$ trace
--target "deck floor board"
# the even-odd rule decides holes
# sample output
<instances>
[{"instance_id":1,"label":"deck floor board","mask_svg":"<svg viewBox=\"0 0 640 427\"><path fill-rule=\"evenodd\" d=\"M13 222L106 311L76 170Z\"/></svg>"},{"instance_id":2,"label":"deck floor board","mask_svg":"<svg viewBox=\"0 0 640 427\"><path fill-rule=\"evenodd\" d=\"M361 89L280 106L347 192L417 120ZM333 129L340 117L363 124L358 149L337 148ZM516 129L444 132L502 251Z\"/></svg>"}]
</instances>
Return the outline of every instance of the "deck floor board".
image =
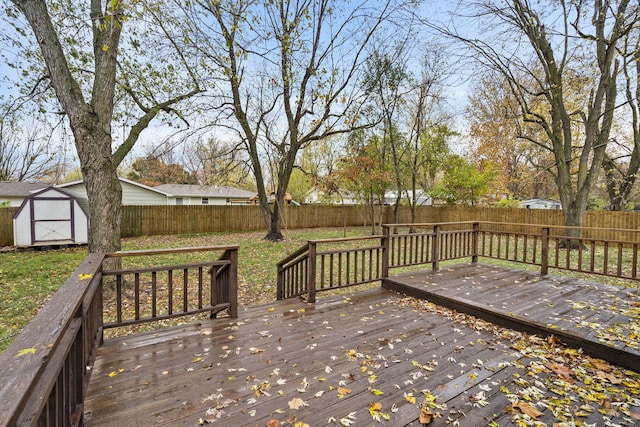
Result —
<instances>
[{"instance_id":1,"label":"deck floor board","mask_svg":"<svg viewBox=\"0 0 640 427\"><path fill-rule=\"evenodd\" d=\"M494 418L503 426L516 424L511 398L505 391L523 390L522 378L547 384L543 401L535 407L542 413L537 420L549 424L560 421L543 403L557 396L551 390L555 373L543 368L545 362L515 346L521 335L437 305L418 303L397 292L381 288L323 299L321 293L315 306L296 298L241 310L238 319L220 318L169 328L152 333L107 340L98 352L85 405L85 420L87 426L190 426L206 424L225 426L264 426L272 418L284 425L294 425L297 420L312 426L339 425L341 419L350 416L354 426L420 426L420 406L428 395L435 395L437 407L429 409L440 416L429 425L446 426L457 420L461 426L488 425ZM529 328L554 325L570 328L579 317L585 322L630 320L623 313L609 314L609 310L590 307L574 310L574 303L586 303L589 294L605 307L604 297L616 304L629 296L614 289L593 287L563 279L547 280L530 273L485 266L462 266L451 269L409 273L394 278L393 289L431 301L437 295L444 301L458 301L457 309L473 303L477 313L491 312L507 323L530 322ZM592 329L575 327L570 331L596 342L601 338ZM621 425L635 425L620 411L607 418ZM370 408L375 402L390 419L374 418ZM631 357L637 357L637 351L618 341ZM590 419L601 424L605 418L596 411ZM292 402L308 405L294 408ZM517 308L514 319L508 313ZM640 404L630 412L640 412ZM518 295L509 299L508 292Z\"/></svg>"}]
</instances>

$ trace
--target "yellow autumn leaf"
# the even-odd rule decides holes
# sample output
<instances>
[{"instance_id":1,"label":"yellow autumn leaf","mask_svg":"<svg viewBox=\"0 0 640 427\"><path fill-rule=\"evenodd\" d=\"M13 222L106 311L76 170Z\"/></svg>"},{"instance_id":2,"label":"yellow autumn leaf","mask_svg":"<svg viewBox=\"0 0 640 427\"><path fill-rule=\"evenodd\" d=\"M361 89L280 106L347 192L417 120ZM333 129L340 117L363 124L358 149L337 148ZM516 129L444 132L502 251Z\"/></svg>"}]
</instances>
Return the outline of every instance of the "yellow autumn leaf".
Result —
<instances>
[{"instance_id":1,"label":"yellow autumn leaf","mask_svg":"<svg viewBox=\"0 0 640 427\"><path fill-rule=\"evenodd\" d=\"M102 50L106 52L107 51L110 49L108 45L103 45L102 48Z\"/></svg>"},{"instance_id":2,"label":"yellow autumn leaf","mask_svg":"<svg viewBox=\"0 0 640 427\"><path fill-rule=\"evenodd\" d=\"M405 393L404 395L406 400L410 403L412 404L416 404L417 400L415 396L414 397L412 393Z\"/></svg>"},{"instance_id":3,"label":"yellow autumn leaf","mask_svg":"<svg viewBox=\"0 0 640 427\"><path fill-rule=\"evenodd\" d=\"M276 310L275 309L274 307L269 307L268 310L268 312L272 312Z\"/></svg>"},{"instance_id":4,"label":"yellow autumn leaf","mask_svg":"<svg viewBox=\"0 0 640 427\"><path fill-rule=\"evenodd\" d=\"M369 408L369 412L371 416L376 417L376 416L380 416L380 412L382 408L382 404L377 402L375 403L370 404Z\"/></svg>"},{"instance_id":5,"label":"yellow autumn leaf","mask_svg":"<svg viewBox=\"0 0 640 427\"><path fill-rule=\"evenodd\" d=\"M18 352L16 357L20 357L29 354L35 354L36 352L36 348L32 347L33 348L29 348L23 349Z\"/></svg>"},{"instance_id":6,"label":"yellow autumn leaf","mask_svg":"<svg viewBox=\"0 0 640 427\"><path fill-rule=\"evenodd\" d=\"M80 274L79 275L79 279L82 280L86 280L92 278L92 274L84 273Z\"/></svg>"},{"instance_id":7,"label":"yellow autumn leaf","mask_svg":"<svg viewBox=\"0 0 640 427\"><path fill-rule=\"evenodd\" d=\"M111 372L107 375L112 378L116 376L117 374L118 376L118 372L114 371Z\"/></svg>"},{"instance_id":8,"label":"yellow autumn leaf","mask_svg":"<svg viewBox=\"0 0 640 427\"><path fill-rule=\"evenodd\" d=\"M377 396L380 395L384 394L384 392L378 389L370 388L370 392L375 395Z\"/></svg>"}]
</instances>

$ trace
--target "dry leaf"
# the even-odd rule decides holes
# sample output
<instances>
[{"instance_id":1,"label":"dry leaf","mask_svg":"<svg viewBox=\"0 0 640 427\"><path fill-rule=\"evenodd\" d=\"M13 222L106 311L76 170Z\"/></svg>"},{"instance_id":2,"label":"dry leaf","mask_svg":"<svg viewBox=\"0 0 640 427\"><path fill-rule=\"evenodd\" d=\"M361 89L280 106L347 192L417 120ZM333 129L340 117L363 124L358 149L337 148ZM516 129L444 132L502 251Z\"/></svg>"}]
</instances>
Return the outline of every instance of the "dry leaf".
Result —
<instances>
[{"instance_id":1,"label":"dry leaf","mask_svg":"<svg viewBox=\"0 0 640 427\"><path fill-rule=\"evenodd\" d=\"M555 362L548 362L546 366L559 376L566 381L570 383L574 382L573 376L575 372L570 368L562 364Z\"/></svg>"},{"instance_id":2,"label":"dry leaf","mask_svg":"<svg viewBox=\"0 0 640 427\"><path fill-rule=\"evenodd\" d=\"M534 407L525 402L518 402L514 404L513 403L513 408L515 408L519 409L522 413L527 415L534 419L536 419L543 414L542 413L542 412L538 410Z\"/></svg>"},{"instance_id":3,"label":"dry leaf","mask_svg":"<svg viewBox=\"0 0 640 427\"><path fill-rule=\"evenodd\" d=\"M600 371L607 372L611 371L612 368L611 365L605 362L595 359L587 357L587 359L592 366L596 369Z\"/></svg>"},{"instance_id":4,"label":"dry leaf","mask_svg":"<svg viewBox=\"0 0 640 427\"><path fill-rule=\"evenodd\" d=\"M265 425L267 427L280 427L280 423L277 419L273 419L273 418L267 421Z\"/></svg>"},{"instance_id":5,"label":"dry leaf","mask_svg":"<svg viewBox=\"0 0 640 427\"><path fill-rule=\"evenodd\" d=\"M308 406L308 405L305 401L300 398L295 398L291 400L288 403L290 409L295 409L295 410L299 409L304 406Z\"/></svg>"},{"instance_id":6,"label":"dry leaf","mask_svg":"<svg viewBox=\"0 0 640 427\"><path fill-rule=\"evenodd\" d=\"M337 390L338 390L338 393L343 394L348 394L352 393L352 391L351 389L340 386L339 386Z\"/></svg>"},{"instance_id":7,"label":"dry leaf","mask_svg":"<svg viewBox=\"0 0 640 427\"><path fill-rule=\"evenodd\" d=\"M419 422L423 425L427 425L431 423L435 417L436 415L429 409L425 407L421 407Z\"/></svg>"}]
</instances>

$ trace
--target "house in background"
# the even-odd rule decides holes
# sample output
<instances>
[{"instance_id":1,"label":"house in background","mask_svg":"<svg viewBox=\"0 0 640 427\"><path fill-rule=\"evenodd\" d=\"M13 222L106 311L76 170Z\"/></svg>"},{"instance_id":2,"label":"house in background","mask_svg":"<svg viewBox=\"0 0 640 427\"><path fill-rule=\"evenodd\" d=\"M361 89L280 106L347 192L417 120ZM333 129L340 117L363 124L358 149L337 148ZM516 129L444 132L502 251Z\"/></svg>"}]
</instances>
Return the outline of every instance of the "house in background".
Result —
<instances>
[{"instance_id":1,"label":"house in background","mask_svg":"<svg viewBox=\"0 0 640 427\"><path fill-rule=\"evenodd\" d=\"M119 177L122 189L122 205L147 205L218 205L241 204L251 204L251 200L255 193L227 186L205 186L197 185L165 184L154 187L147 186L131 180ZM12 207L19 207L26 198L36 192L51 185L39 183L34 184L19 182L0 182L0 203L7 200ZM88 198L83 179L71 182L60 184L54 186L74 196L85 210L88 208Z\"/></svg>"},{"instance_id":2,"label":"house in background","mask_svg":"<svg viewBox=\"0 0 640 427\"><path fill-rule=\"evenodd\" d=\"M290 193L286 192L284 197L284 201L285 205L290 206L300 206L300 203L294 200ZM252 197L249 201L249 204L254 205L260 205L259 197L259 193L252 193ZM268 201L268 204L273 204L275 201L275 192L271 191Z\"/></svg>"},{"instance_id":3,"label":"house in background","mask_svg":"<svg viewBox=\"0 0 640 427\"><path fill-rule=\"evenodd\" d=\"M19 207L28 196L49 186L51 184L39 183L33 183L10 181L0 181L0 205L5 202L9 202L9 207Z\"/></svg>"},{"instance_id":4,"label":"house in background","mask_svg":"<svg viewBox=\"0 0 640 427\"><path fill-rule=\"evenodd\" d=\"M432 206L433 204L432 198L422 190L416 190L416 202L415 200L417 206ZM398 192L391 190L386 192L385 191L384 202L385 205L394 205L396 204ZM413 201L413 190L406 190L402 191L400 203L403 204L409 204L409 201Z\"/></svg>"},{"instance_id":5,"label":"house in background","mask_svg":"<svg viewBox=\"0 0 640 427\"><path fill-rule=\"evenodd\" d=\"M328 194L320 189L312 188L304 195L303 202L305 204L328 204L349 205L353 205L357 204L356 196L352 192L344 191L340 191L340 194L336 193Z\"/></svg>"},{"instance_id":6,"label":"house in background","mask_svg":"<svg viewBox=\"0 0 640 427\"><path fill-rule=\"evenodd\" d=\"M162 184L152 188L167 194L167 204L174 205L217 205L240 204L249 204L251 199L255 193L250 191L243 190L228 186L211 186L197 185L175 184Z\"/></svg>"},{"instance_id":7,"label":"house in background","mask_svg":"<svg viewBox=\"0 0 640 427\"><path fill-rule=\"evenodd\" d=\"M151 187L123 178L119 178L122 188L122 205L164 205L168 204L168 199L171 195L159 189ZM72 182L56 185L56 188L61 188L75 196L86 209L88 201L86 189L83 180L79 180Z\"/></svg>"},{"instance_id":8,"label":"house in background","mask_svg":"<svg viewBox=\"0 0 640 427\"><path fill-rule=\"evenodd\" d=\"M519 202L519 207L529 209L544 209L561 210L562 206L560 202L554 200L548 199L531 199Z\"/></svg>"}]
</instances>

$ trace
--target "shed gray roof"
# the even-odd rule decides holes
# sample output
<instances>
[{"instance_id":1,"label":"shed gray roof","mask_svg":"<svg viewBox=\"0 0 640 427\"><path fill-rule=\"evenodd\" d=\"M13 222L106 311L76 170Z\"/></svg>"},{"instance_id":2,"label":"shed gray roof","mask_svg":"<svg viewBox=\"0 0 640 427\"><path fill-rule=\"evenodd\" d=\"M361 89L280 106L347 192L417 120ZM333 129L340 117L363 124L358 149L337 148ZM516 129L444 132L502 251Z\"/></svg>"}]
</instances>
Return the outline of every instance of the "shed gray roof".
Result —
<instances>
[{"instance_id":1,"label":"shed gray roof","mask_svg":"<svg viewBox=\"0 0 640 427\"><path fill-rule=\"evenodd\" d=\"M33 192L37 191L50 186L50 184L40 183L32 183L13 181L0 181L0 196L22 196L27 197Z\"/></svg>"},{"instance_id":2,"label":"shed gray roof","mask_svg":"<svg viewBox=\"0 0 640 427\"><path fill-rule=\"evenodd\" d=\"M171 194L173 197L197 197L226 198L249 199L256 193L228 186L210 186L198 185L176 184L162 184L152 188Z\"/></svg>"}]
</instances>

